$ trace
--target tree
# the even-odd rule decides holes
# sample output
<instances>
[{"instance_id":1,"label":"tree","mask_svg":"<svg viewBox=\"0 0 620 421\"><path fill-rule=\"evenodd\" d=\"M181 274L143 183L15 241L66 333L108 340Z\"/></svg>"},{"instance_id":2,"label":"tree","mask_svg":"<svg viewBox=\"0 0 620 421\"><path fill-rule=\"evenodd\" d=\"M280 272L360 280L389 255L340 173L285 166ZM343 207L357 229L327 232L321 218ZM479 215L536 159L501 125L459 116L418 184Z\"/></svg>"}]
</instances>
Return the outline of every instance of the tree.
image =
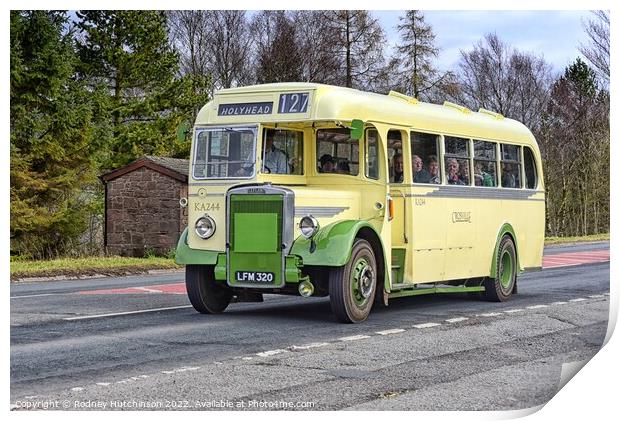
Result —
<instances>
[{"instance_id":1,"label":"tree","mask_svg":"<svg viewBox=\"0 0 620 421\"><path fill-rule=\"evenodd\" d=\"M97 201L83 191L86 186L96 184L94 154L101 144L93 135L92 123L95 107L92 93L73 77L77 60L71 35L64 30L68 20L65 13L40 11L11 11L10 32L11 61L10 66L10 145L11 213L10 224L11 252L38 258L46 257L62 252L78 240L88 224L89 208L97 207Z\"/></svg>"},{"instance_id":2,"label":"tree","mask_svg":"<svg viewBox=\"0 0 620 421\"><path fill-rule=\"evenodd\" d=\"M323 15L326 22L327 29L331 34L333 44L329 51L339 59L339 73L338 84L348 87L363 89L371 89L375 78L379 75L384 64L383 51L386 43L384 33L377 20L366 10L341 10L339 11L324 11Z\"/></svg>"},{"instance_id":3,"label":"tree","mask_svg":"<svg viewBox=\"0 0 620 421\"><path fill-rule=\"evenodd\" d=\"M551 92L551 97L544 118L543 129L539 138L545 171L547 197L548 231L553 235L583 235L609 231L609 97L606 91L599 89L595 71L578 57L554 83Z\"/></svg>"},{"instance_id":4,"label":"tree","mask_svg":"<svg viewBox=\"0 0 620 421\"><path fill-rule=\"evenodd\" d=\"M294 25L284 11L262 11L257 14L252 23L252 27L256 44L257 64L257 73L256 78L258 83L289 82L302 80L302 63L300 50L297 42L296 31Z\"/></svg>"},{"instance_id":5,"label":"tree","mask_svg":"<svg viewBox=\"0 0 620 421\"><path fill-rule=\"evenodd\" d=\"M551 67L543 58L527 53L516 50L499 39L496 34L487 34L482 41L478 42L470 52L462 51L457 76L459 88L454 99L473 109L481 107L500 113L508 117L517 119L530 128L536 130L541 112L545 109L549 94L548 89L551 77Z\"/></svg>"},{"instance_id":6,"label":"tree","mask_svg":"<svg viewBox=\"0 0 620 421\"><path fill-rule=\"evenodd\" d=\"M594 67L596 69L599 76L608 86L610 77L610 16L609 11L599 10L593 12L595 18L584 24L584 28L590 40L589 46L581 45L579 50Z\"/></svg>"},{"instance_id":7,"label":"tree","mask_svg":"<svg viewBox=\"0 0 620 421\"><path fill-rule=\"evenodd\" d=\"M449 72L439 73L433 62L438 56L439 50L435 45L435 35L431 26L425 22L423 13L418 10L408 10L405 15L399 18L401 23L397 27L400 37L400 43L396 46L397 55L394 60L398 65L399 84L403 93L419 98L428 99L433 89L438 87L449 76Z\"/></svg>"},{"instance_id":8,"label":"tree","mask_svg":"<svg viewBox=\"0 0 620 421\"><path fill-rule=\"evenodd\" d=\"M78 27L83 31L77 45L81 60L80 75L93 89L102 91L106 98L101 107L102 122L100 135L106 137L108 143L107 154L102 157L104 168L113 168L125 164L143 154L168 155L187 155L189 148L187 144L176 142L175 129L182 120L191 117L199 97L194 90L191 79L178 78L178 55L171 48L168 39L165 13L156 11L85 11L77 13L79 20Z\"/></svg>"},{"instance_id":9,"label":"tree","mask_svg":"<svg viewBox=\"0 0 620 421\"><path fill-rule=\"evenodd\" d=\"M297 44L300 48L300 52L302 69L302 76L301 81L330 84L339 84L339 73L340 64L338 55L333 52L333 46L336 41L336 35L330 29L327 21L324 17L324 12L318 11L296 11L292 13L292 18L296 29Z\"/></svg>"},{"instance_id":10,"label":"tree","mask_svg":"<svg viewBox=\"0 0 620 421\"><path fill-rule=\"evenodd\" d=\"M211 82L213 75L209 67L210 57L207 51L208 42L211 32L208 11L196 10L181 10L179 11L171 11L167 13L169 31L171 44L179 56L179 72L181 76L190 76L194 90L197 95L204 95L212 91Z\"/></svg>"},{"instance_id":11,"label":"tree","mask_svg":"<svg viewBox=\"0 0 620 421\"><path fill-rule=\"evenodd\" d=\"M247 66L251 49L252 40L248 23L244 11L236 10L219 10L207 12L208 28L211 34L207 41L206 50L209 59L209 67L213 75L214 89L229 88L238 85L242 85L252 79L252 75Z\"/></svg>"}]
</instances>

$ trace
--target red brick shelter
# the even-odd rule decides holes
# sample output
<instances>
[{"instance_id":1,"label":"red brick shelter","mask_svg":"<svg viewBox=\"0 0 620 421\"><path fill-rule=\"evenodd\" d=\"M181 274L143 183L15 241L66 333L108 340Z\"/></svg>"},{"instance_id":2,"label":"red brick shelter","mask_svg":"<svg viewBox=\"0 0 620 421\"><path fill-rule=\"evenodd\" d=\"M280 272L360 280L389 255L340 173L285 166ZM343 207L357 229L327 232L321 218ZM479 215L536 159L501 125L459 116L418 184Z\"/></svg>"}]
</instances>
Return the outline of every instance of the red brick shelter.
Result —
<instances>
[{"instance_id":1,"label":"red brick shelter","mask_svg":"<svg viewBox=\"0 0 620 421\"><path fill-rule=\"evenodd\" d=\"M105 205L104 248L108 254L115 255L141 257L148 253L163 255L175 248L180 235L187 224L186 208L182 208L179 203L180 198L187 197L187 185L189 166L189 160L152 156L145 156L99 177L105 185Z\"/></svg>"}]
</instances>

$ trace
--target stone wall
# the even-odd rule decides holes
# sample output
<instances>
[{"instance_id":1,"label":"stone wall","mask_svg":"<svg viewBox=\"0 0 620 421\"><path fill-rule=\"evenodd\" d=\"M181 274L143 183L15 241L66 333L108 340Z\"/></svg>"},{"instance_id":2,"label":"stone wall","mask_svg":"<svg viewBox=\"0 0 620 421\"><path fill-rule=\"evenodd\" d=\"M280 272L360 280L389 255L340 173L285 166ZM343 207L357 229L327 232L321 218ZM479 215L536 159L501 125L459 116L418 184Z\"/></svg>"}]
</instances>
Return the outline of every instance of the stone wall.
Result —
<instances>
[{"instance_id":1,"label":"stone wall","mask_svg":"<svg viewBox=\"0 0 620 421\"><path fill-rule=\"evenodd\" d=\"M107 253L116 255L141 257L149 251L159 255L166 255L170 249L175 248L180 235L187 223L187 218L186 214L179 204L179 198L187 196L187 185L175 179L148 168L143 167L108 181L107 186Z\"/></svg>"}]
</instances>

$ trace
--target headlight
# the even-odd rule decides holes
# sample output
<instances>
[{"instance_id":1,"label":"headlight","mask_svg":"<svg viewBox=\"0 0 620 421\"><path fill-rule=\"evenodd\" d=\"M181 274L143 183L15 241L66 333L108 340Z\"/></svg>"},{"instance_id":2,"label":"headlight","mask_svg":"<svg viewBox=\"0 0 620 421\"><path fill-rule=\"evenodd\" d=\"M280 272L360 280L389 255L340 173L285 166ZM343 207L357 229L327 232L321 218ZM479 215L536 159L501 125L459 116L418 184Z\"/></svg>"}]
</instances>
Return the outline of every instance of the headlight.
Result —
<instances>
[{"instance_id":1,"label":"headlight","mask_svg":"<svg viewBox=\"0 0 620 421\"><path fill-rule=\"evenodd\" d=\"M317 220L313 216L309 215L302 218L299 223L299 228L301 235L308 239L313 237L319 229L319 224Z\"/></svg>"},{"instance_id":2,"label":"headlight","mask_svg":"<svg viewBox=\"0 0 620 421\"><path fill-rule=\"evenodd\" d=\"M207 239L211 237L215 232L216 228L216 224L214 220L208 215L203 215L205 216L199 218L196 222L195 227L195 231L197 235L203 239Z\"/></svg>"}]
</instances>

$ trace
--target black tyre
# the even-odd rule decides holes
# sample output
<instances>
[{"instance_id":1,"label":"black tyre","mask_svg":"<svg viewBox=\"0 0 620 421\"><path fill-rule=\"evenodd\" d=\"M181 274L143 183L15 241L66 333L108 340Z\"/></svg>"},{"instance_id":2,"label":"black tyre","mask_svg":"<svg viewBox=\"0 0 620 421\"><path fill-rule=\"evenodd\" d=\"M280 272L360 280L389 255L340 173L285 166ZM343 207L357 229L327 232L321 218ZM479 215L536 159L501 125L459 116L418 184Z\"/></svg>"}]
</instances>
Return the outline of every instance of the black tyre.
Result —
<instances>
[{"instance_id":1,"label":"black tyre","mask_svg":"<svg viewBox=\"0 0 620 421\"><path fill-rule=\"evenodd\" d=\"M332 268L329 273L329 292L331 308L338 320L345 323L358 323L366 320L371 310L374 301L377 288L377 267L374 253L369 243L365 240L357 239L353 246L349 262L342 267Z\"/></svg>"},{"instance_id":2,"label":"black tyre","mask_svg":"<svg viewBox=\"0 0 620 421\"><path fill-rule=\"evenodd\" d=\"M231 301L232 297L232 292L227 286L217 282L214 277L214 268L211 266L197 265L186 265L186 287L189 299L192 305L198 312L206 314L216 314L224 311Z\"/></svg>"},{"instance_id":3,"label":"black tyre","mask_svg":"<svg viewBox=\"0 0 620 421\"><path fill-rule=\"evenodd\" d=\"M517 258L516 249L513 241L510 237L506 235L502 239L498 248L496 259L496 278L486 278L484 282L485 289L484 296L487 301L502 302L508 300L514 291L516 291L517 265Z\"/></svg>"}]
</instances>

